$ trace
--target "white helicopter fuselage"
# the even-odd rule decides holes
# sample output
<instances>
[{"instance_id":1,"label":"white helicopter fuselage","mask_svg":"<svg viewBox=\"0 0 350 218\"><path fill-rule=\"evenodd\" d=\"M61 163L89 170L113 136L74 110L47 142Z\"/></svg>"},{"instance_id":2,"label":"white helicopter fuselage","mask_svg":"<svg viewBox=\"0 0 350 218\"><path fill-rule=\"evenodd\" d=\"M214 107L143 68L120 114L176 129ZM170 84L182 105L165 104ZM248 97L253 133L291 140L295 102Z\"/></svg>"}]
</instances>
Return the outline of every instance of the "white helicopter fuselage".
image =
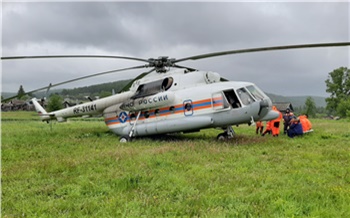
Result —
<instances>
[{"instance_id":1,"label":"white helicopter fuselage","mask_svg":"<svg viewBox=\"0 0 350 218\"><path fill-rule=\"evenodd\" d=\"M133 136L139 136L161 134L179 132L188 132L197 131L201 129L217 127L226 128L231 125L250 124L256 120L269 120L277 118L279 114L271 110L272 104L270 99L252 83L244 82L220 82L220 77L217 73L200 71L188 73L184 70L179 70L171 74L162 75L158 78L161 84L166 78L168 87L161 89L154 94L144 96L130 100L130 101L114 105L104 110L105 124L115 133L119 136L128 135L133 131ZM143 81L135 82L135 86L131 90L135 92L140 91L140 85L149 83L146 77ZM157 81L153 75L151 81ZM260 104L263 100L264 104Z\"/></svg>"},{"instance_id":2,"label":"white helicopter fuselage","mask_svg":"<svg viewBox=\"0 0 350 218\"><path fill-rule=\"evenodd\" d=\"M272 110L272 102L255 84L247 82L225 81L221 81L220 75L213 72L199 71L189 72L184 69L178 69L162 74L154 72L139 80L135 81L129 91L118 94L72 107L48 113L33 98L33 102L43 121L53 119L60 121L66 121L67 118L72 117L102 114L109 129L118 135L131 137L162 134L180 132L191 132L207 128L227 128L233 125L246 124L251 124L255 121L260 120L271 120L278 117L278 113Z\"/></svg>"}]
</instances>

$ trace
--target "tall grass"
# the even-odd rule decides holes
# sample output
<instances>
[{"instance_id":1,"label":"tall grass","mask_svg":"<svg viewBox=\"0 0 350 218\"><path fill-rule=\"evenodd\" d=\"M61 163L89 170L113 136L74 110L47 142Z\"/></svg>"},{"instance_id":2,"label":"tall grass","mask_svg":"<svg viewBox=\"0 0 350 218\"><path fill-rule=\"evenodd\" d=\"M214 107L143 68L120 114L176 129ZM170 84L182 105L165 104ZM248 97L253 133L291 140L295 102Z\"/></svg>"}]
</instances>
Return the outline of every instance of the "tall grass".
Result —
<instances>
[{"instance_id":1,"label":"tall grass","mask_svg":"<svg viewBox=\"0 0 350 218\"><path fill-rule=\"evenodd\" d=\"M2 217L155 217L339 217L350 217L350 123L345 120L312 120L314 133L298 138L290 139L283 135L275 138L268 135L264 137L255 135L255 127L241 126L235 129L237 135L233 140L226 142L218 142L214 139L220 130L207 130L191 134L158 138L144 138L125 144L120 144L117 136L110 133L101 119L85 120L78 119L64 123L48 125L39 121L32 113L24 112L2 113L2 204Z\"/></svg>"}]
</instances>

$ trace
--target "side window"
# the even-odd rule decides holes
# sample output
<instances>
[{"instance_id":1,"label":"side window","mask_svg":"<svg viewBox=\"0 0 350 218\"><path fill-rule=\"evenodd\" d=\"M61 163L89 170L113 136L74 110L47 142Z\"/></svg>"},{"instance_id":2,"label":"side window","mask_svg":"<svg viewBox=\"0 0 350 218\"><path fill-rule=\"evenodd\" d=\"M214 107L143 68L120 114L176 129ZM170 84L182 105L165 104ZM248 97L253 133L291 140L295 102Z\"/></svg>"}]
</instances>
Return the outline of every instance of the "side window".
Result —
<instances>
[{"instance_id":1,"label":"side window","mask_svg":"<svg viewBox=\"0 0 350 218\"><path fill-rule=\"evenodd\" d=\"M192 100L188 99L189 100L185 100L183 103L183 107L185 117L186 116L192 116L193 114L193 109Z\"/></svg>"},{"instance_id":2,"label":"side window","mask_svg":"<svg viewBox=\"0 0 350 218\"><path fill-rule=\"evenodd\" d=\"M137 118L136 117L135 113L130 113L129 116L131 121L133 121Z\"/></svg>"},{"instance_id":3,"label":"side window","mask_svg":"<svg viewBox=\"0 0 350 218\"><path fill-rule=\"evenodd\" d=\"M191 111L192 109L192 105L190 103L186 103L185 106L185 110L187 111Z\"/></svg>"},{"instance_id":4,"label":"side window","mask_svg":"<svg viewBox=\"0 0 350 218\"><path fill-rule=\"evenodd\" d=\"M149 118L150 114L149 111L145 111L144 114L144 116L146 119Z\"/></svg>"},{"instance_id":5,"label":"side window","mask_svg":"<svg viewBox=\"0 0 350 218\"><path fill-rule=\"evenodd\" d=\"M224 91L224 94L227 100L228 104L232 106L232 108L240 108L241 106L241 105L234 90L226 90L228 91ZM226 104L225 107L227 107Z\"/></svg>"},{"instance_id":6,"label":"side window","mask_svg":"<svg viewBox=\"0 0 350 218\"><path fill-rule=\"evenodd\" d=\"M238 95L244 105L248 105L254 102L254 100L250 95L246 89L242 88L241 88L237 90Z\"/></svg>"},{"instance_id":7,"label":"side window","mask_svg":"<svg viewBox=\"0 0 350 218\"><path fill-rule=\"evenodd\" d=\"M169 110L171 113L175 113L175 107L173 106L172 105L169 109Z\"/></svg>"},{"instance_id":8,"label":"side window","mask_svg":"<svg viewBox=\"0 0 350 218\"><path fill-rule=\"evenodd\" d=\"M158 109L156 109L154 113L155 113L156 116L159 116L160 114L160 110Z\"/></svg>"},{"instance_id":9,"label":"side window","mask_svg":"<svg viewBox=\"0 0 350 218\"><path fill-rule=\"evenodd\" d=\"M218 110L224 109L229 107L229 103L227 102L226 97L225 97L223 92L219 92L217 93L213 93L212 96L212 101L213 109Z\"/></svg>"}]
</instances>

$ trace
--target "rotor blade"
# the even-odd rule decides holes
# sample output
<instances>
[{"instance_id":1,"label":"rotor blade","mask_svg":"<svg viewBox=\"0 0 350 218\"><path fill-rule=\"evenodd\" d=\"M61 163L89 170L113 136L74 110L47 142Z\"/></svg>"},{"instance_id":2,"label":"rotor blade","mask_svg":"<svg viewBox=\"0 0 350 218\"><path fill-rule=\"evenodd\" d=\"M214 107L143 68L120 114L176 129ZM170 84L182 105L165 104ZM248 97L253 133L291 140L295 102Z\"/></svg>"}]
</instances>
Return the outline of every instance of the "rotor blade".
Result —
<instances>
[{"instance_id":1,"label":"rotor blade","mask_svg":"<svg viewBox=\"0 0 350 218\"><path fill-rule=\"evenodd\" d=\"M114 70L106 71L81 77L80 77L62 82L54 84L49 83L51 84L48 86L47 86L40 88L24 93L25 94L29 94L42 90L58 86L76 81L80 80L97 76L123 71L135 69L138 69L147 67L149 65L139 65L141 66L137 66L126 68ZM3 101L0 102L3 102L16 98L18 95L1 100Z\"/></svg>"},{"instance_id":2,"label":"rotor blade","mask_svg":"<svg viewBox=\"0 0 350 218\"><path fill-rule=\"evenodd\" d=\"M122 59L126 59L130 60L141 61L149 63L149 61L145 59L132 57L122 56L118 56L100 55L48 55L46 56L17 56L1 57L2 60L24 59L36 59L55 58L105 58Z\"/></svg>"},{"instance_id":3,"label":"rotor blade","mask_svg":"<svg viewBox=\"0 0 350 218\"><path fill-rule=\"evenodd\" d=\"M152 68L154 69L149 70L151 71L145 72L139 75L131 81L125 86L121 90L119 93L124 92L130 89L131 86L135 81L140 79L144 77L155 70L157 68Z\"/></svg>"},{"instance_id":4,"label":"rotor blade","mask_svg":"<svg viewBox=\"0 0 350 218\"><path fill-rule=\"evenodd\" d=\"M243 53L258 52L263 51L282 50L293 49L304 48L325 47L347 46L350 46L350 42L340 42L338 43L328 43L308 44L290 45L284 46L264 47L245 49L235 50L231 50L219 52L210 53L199 55L192 56L180 59L175 60L174 63L180 62L188 60L195 60L213 57L227 55Z\"/></svg>"},{"instance_id":5,"label":"rotor blade","mask_svg":"<svg viewBox=\"0 0 350 218\"><path fill-rule=\"evenodd\" d=\"M184 69L188 69L190 71L197 71L197 69L192 68L178 65L173 64L175 65L173 67Z\"/></svg>"}]
</instances>

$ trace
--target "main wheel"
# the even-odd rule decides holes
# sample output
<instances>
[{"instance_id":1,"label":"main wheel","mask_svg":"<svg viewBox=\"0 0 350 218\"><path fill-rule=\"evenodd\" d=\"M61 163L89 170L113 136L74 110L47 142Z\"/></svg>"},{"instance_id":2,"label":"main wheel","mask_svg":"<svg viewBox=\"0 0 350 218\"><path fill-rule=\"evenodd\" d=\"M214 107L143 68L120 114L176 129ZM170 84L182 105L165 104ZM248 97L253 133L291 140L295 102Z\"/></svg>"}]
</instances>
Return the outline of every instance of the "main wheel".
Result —
<instances>
[{"instance_id":1,"label":"main wheel","mask_svg":"<svg viewBox=\"0 0 350 218\"><path fill-rule=\"evenodd\" d=\"M218 133L217 140L220 141L224 141L228 139L228 137L227 133L220 133L219 135Z\"/></svg>"}]
</instances>

